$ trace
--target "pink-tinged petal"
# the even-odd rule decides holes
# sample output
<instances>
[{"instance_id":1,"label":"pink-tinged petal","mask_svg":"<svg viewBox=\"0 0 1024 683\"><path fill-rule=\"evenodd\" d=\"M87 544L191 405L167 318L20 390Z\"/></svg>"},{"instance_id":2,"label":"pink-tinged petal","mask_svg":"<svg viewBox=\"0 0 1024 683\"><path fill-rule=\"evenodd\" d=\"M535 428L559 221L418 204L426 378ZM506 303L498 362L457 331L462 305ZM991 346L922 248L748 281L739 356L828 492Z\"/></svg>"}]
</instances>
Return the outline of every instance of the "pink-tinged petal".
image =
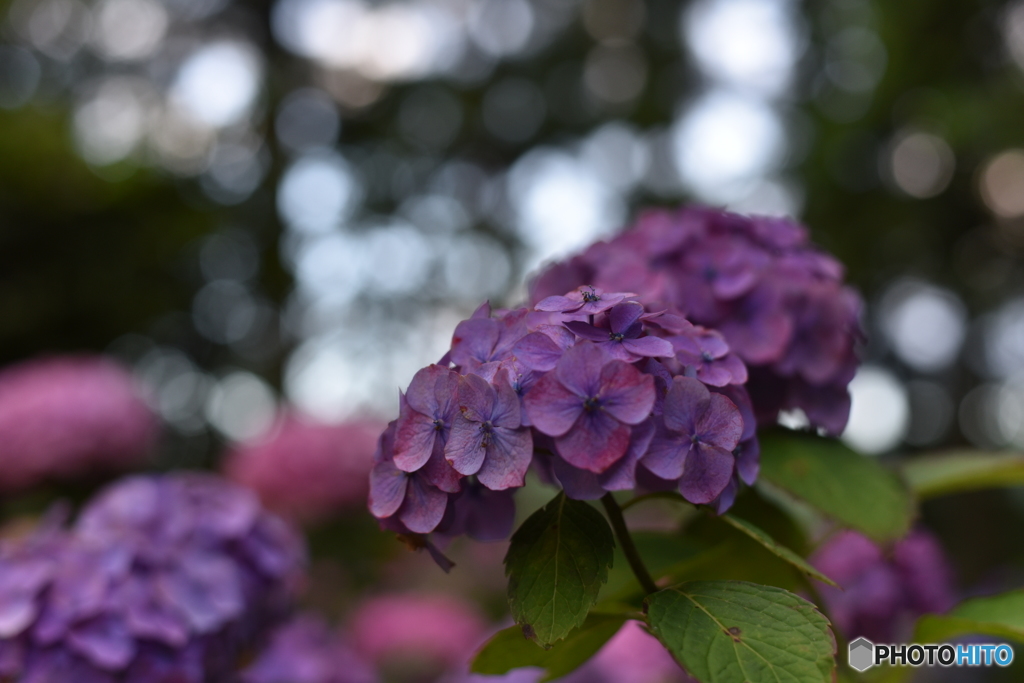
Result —
<instances>
[{"instance_id":1,"label":"pink-tinged petal","mask_svg":"<svg viewBox=\"0 0 1024 683\"><path fill-rule=\"evenodd\" d=\"M573 428L555 441L558 453L572 465L597 473L603 472L624 456L629 446L630 428L603 410L584 411Z\"/></svg>"},{"instance_id":2,"label":"pink-tinged petal","mask_svg":"<svg viewBox=\"0 0 1024 683\"><path fill-rule=\"evenodd\" d=\"M569 321L564 324L566 329L579 337L590 341L601 342L608 341L610 337L610 330L597 327L586 322L578 321Z\"/></svg>"},{"instance_id":3,"label":"pink-tinged petal","mask_svg":"<svg viewBox=\"0 0 1024 683\"><path fill-rule=\"evenodd\" d=\"M476 309L470 317L470 319L490 319L492 310L490 301L486 300Z\"/></svg>"},{"instance_id":4,"label":"pink-tinged petal","mask_svg":"<svg viewBox=\"0 0 1024 683\"><path fill-rule=\"evenodd\" d=\"M429 483L448 493L456 493L462 489L461 481L464 476L460 474L444 459L444 450L439 439L435 444L434 452L426 464L417 474Z\"/></svg>"},{"instance_id":5,"label":"pink-tinged petal","mask_svg":"<svg viewBox=\"0 0 1024 683\"><path fill-rule=\"evenodd\" d=\"M478 481L488 488L496 491L525 485L524 479L532 460L533 446L531 431L525 428L515 429L496 428L490 439L483 465L477 474Z\"/></svg>"},{"instance_id":6,"label":"pink-tinged petal","mask_svg":"<svg viewBox=\"0 0 1024 683\"><path fill-rule=\"evenodd\" d=\"M695 426L697 417L706 411L711 399L710 393L706 386L698 380L693 378L676 376L664 402L663 414L666 427L671 430L692 436L696 433Z\"/></svg>"},{"instance_id":7,"label":"pink-tinged petal","mask_svg":"<svg viewBox=\"0 0 1024 683\"><path fill-rule=\"evenodd\" d=\"M552 436L561 436L570 430L583 411L583 399L566 389L552 371L540 378L524 397L524 404L531 423L542 433Z\"/></svg>"},{"instance_id":8,"label":"pink-tinged petal","mask_svg":"<svg viewBox=\"0 0 1024 683\"><path fill-rule=\"evenodd\" d=\"M370 477L369 509L374 516L380 518L390 517L398 510L405 498L408 478L408 474L400 470L390 461L383 461L377 463L371 472Z\"/></svg>"},{"instance_id":9,"label":"pink-tinged petal","mask_svg":"<svg viewBox=\"0 0 1024 683\"><path fill-rule=\"evenodd\" d=\"M442 520L447 506L448 495L418 477L411 477L405 502L398 514L400 521L411 531L418 533L428 533L434 530Z\"/></svg>"},{"instance_id":10,"label":"pink-tinged petal","mask_svg":"<svg viewBox=\"0 0 1024 683\"><path fill-rule=\"evenodd\" d=\"M625 302L612 307L609 313L609 319L610 329L617 333L623 333L639 320L644 313L644 308L641 304L634 302Z\"/></svg>"},{"instance_id":11,"label":"pink-tinged petal","mask_svg":"<svg viewBox=\"0 0 1024 683\"><path fill-rule=\"evenodd\" d=\"M549 324L539 326L536 331L547 336L563 351L571 346L575 343L575 336L562 325Z\"/></svg>"},{"instance_id":12,"label":"pink-tinged petal","mask_svg":"<svg viewBox=\"0 0 1024 683\"><path fill-rule=\"evenodd\" d=\"M495 426L510 429L516 429L522 426L520 397L507 381L501 381L495 388L496 401L490 417L491 421Z\"/></svg>"},{"instance_id":13,"label":"pink-tinged petal","mask_svg":"<svg viewBox=\"0 0 1024 683\"><path fill-rule=\"evenodd\" d=\"M458 395L458 386L460 375L456 372L445 368L446 374L439 376L435 384L435 403L436 409L432 416L448 421L457 409Z\"/></svg>"},{"instance_id":14,"label":"pink-tinged petal","mask_svg":"<svg viewBox=\"0 0 1024 683\"><path fill-rule=\"evenodd\" d=\"M556 456L551 461L551 465L558 482L568 497L577 500L596 500L602 497L606 491L600 484L598 480L599 475L584 469L578 468L566 462L563 458Z\"/></svg>"},{"instance_id":15,"label":"pink-tinged petal","mask_svg":"<svg viewBox=\"0 0 1024 683\"><path fill-rule=\"evenodd\" d=\"M722 394L714 393L710 397L710 402L707 409L697 417L695 424L696 433L702 443L709 443L730 452L737 447L743 432L743 420L739 410L732 401Z\"/></svg>"},{"instance_id":16,"label":"pink-tinged petal","mask_svg":"<svg viewBox=\"0 0 1024 683\"><path fill-rule=\"evenodd\" d=\"M462 321L457 325L453 334L451 359L459 366L482 363L492 359L491 356L500 336L500 323L492 319L477 318Z\"/></svg>"},{"instance_id":17,"label":"pink-tinged petal","mask_svg":"<svg viewBox=\"0 0 1024 683\"><path fill-rule=\"evenodd\" d=\"M484 422L490 420L495 406L496 398L495 391L488 381L474 373L458 378L458 407L459 413L456 413L456 420L461 416L471 421L478 422Z\"/></svg>"},{"instance_id":18,"label":"pink-tinged petal","mask_svg":"<svg viewBox=\"0 0 1024 683\"><path fill-rule=\"evenodd\" d=\"M527 335L517 343L513 350L514 354L519 361L528 368L540 371L548 371L553 369L565 351L549 336L541 332L534 332Z\"/></svg>"},{"instance_id":19,"label":"pink-tinged petal","mask_svg":"<svg viewBox=\"0 0 1024 683\"><path fill-rule=\"evenodd\" d=\"M557 312L563 312L575 310L579 308L584 304L581 296L578 300L573 300L565 296L560 296L556 295L547 297L538 302L535 306L536 311Z\"/></svg>"},{"instance_id":20,"label":"pink-tinged petal","mask_svg":"<svg viewBox=\"0 0 1024 683\"><path fill-rule=\"evenodd\" d=\"M405 472L413 472L421 468L427 462L433 450L435 441L441 433L437 428L433 419L409 408L400 416L396 426L396 431L394 443L394 465Z\"/></svg>"},{"instance_id":21,"label":"pink-tinged petal","mask_svg":"<svg viewBox=\"0 0 1024 683\"><path fill-rule=\"evenodd\" d=\"M472 475L477 473L483 463L486 452L484 444L484 438L489 435L484 432L482 423L478 421L472 421L460 414L455 417L450 435L444 450L445 458L456 471L463 475Z\"/></svg>"},{"instance_id":22,"label":"pink-tinged petal","mask_svg":"<svg viewBox=\"0 0 1024 683\"><path fill-rule=\"evenodd\" d=\"M600 396L602 408L616 419L629 425L638 424L649 417L653 408L655 396L653 377L640 372L633 366L620 360L614 360L605 365L601 372L600 382L601 390Z\"/></svg>"},{"instance_id":23,"label":"pink-tinged petal","mask_svg":"<svg viewBox=\"0 0 1024 683\"><path fill-rule=\"evenodd\" d=\"M730 351L729 346L723 336L719 332L711 330L703 330L699 336L699 344L702 352L706 353L716 360L724 356Z\"/></svg>"},{"instance_id":24,"label":"pink-tinged petal","mask_svg":"<svg viewBox=\"0 0 1024 683\"><path fill-rule=\"evenodd\" d=\"M628 490L636 488L636 465L646 454L655 432L654 419L649 419L631 428L631 437L629 447L625 456L602 473L597 475L599 484L607 491Z\"/></svg>"},{"instance_id":25,"label":"pink-tinged petal","mask_svg":"<svg viewBox=\"0 0 1024 683\"><path fill-rule=\"evenodd\" d=\"M735 463L734 458L730 452L707 444L700 444L692 450L686 460L684 471L679 483L679 491L690 503L703 504L709 503L721 494L731 480Z\"/></svg>"},{"instance_id":26,"label":"pink-tinged petal","mask_svg":"<svg viewBox=\"0 0 1024 683\"><path fill-rule=\"evenodd\" d=\"M405 395L405 400L412 409L425 415L434 416L437 408L436 399L436 386L439 380L447 377L450 373L450 369L436 365L430 365L418 371L414 376Z\"/></svg>"},{"instance_id":27,"label":"pink-tinged petal","mask_svg":"<svg viewBox=\"0 0 1024 683\"><path fill-rule=\"evenodd\" d=\"M744 384L748 378L746 367L737 356L730 354L722 358L697 365L696 377L706 384L717 387L721 387L732 384Z\"/></svg>"},{"instance_id":28,"label":"pink-tinged petal","mask_svg":"<svg viewBox=\"0 0 1024 683\"><path fill-rule=\"evenodd\" d=\"M624 339L621 344L624 349L635 356L646 357L671 357L675 354L671 343L667 340L650 336L633 339Z\"/></svg>"},{"instance_id":29,"label":"pink-tinged petal","mask_svg":"<svg viewBox=\"0 0 1024 683\"><path fill-rule=\"evenodd\" d=\"M658 421L655 433L642 460L642 464L653 474L665 480L676 480L682 476L687 458L693 444L688 436L667 430L664 424Z\"/></svg>"},{"instance_id":30,"label":"pink-tinged petal","mask_svg":"<svg viewBox=\"0 0 1024 683\"><path fill-rule=\"evenodd\" d=\"M600 386L602 369L609 360L606 353L598 346L589 342L581 342L566 350L553 372L561 383L570 391L581 397L589 397L596 396Z\"/></svg>"}]
</instances>

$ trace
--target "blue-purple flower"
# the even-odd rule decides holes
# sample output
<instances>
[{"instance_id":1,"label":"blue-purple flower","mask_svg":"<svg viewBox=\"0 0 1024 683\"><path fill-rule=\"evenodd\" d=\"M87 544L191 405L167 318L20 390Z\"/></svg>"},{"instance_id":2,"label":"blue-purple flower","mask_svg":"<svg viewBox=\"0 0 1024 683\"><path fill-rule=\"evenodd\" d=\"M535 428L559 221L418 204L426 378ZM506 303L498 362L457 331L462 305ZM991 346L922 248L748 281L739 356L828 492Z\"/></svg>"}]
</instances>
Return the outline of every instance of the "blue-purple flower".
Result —
<instances>
[{"instance_id":1,"label":"blue-purple flower","mask_svg":"<svg viewBox=\"0 0 1024 683\"><path fill-rule=\"evenodd\" d=\"M680 493L690 502L700 504L709 503L722 493L732 479L735 463L733 451L738 445L743 432L743 420L734 403L721 394L710 392L704 384L693 378L676 376L665 399L662 414L657 422L657 430L643 461L644 466L652 473L665 480L677 480Z\"/></svg>"},{"instance_id":2,"label":"blue-purple flower","mask_svg":"<svg viewBox=\"0 0 1024 683\"><path fill-rule=\"evenodd\" d=\"M566 327L579 337L593 342L612 357L629 362L634 362L645 357L671 357L674 352L673 345L666 340L646 334L641 318L645 313L644 307L640 303L631 301L617 304L608 311L603 328L581 321L571 321L564 323Z\"/></svg>"},{"instance_id":3,"label":"blue-purple flower","mask_svg":"<svg viewBox=\"0 0 1024 683\"><path fill-rule=\"evenodd\" d=\"M643 421L650 415L654 402L654 382L651 376L643 374L630 364L607 356L600 348L590 342L582 342L566 351L552 372L541 378L525 398L526 407L533 425L541 432L554 438L559 455L574 466L599 473L604 471L626 454L630 438L630 427Z\"/></svg>"},{"instance_id":4,"label":"blue-purple flower","mask_svg":"<svg viewBox=\"0 0 1024 683\"><path fill-rule=\"evenodd\" d=\"M636 296L632 293L620 292L606 292L593 286L583 285L563 296L559 295L550 296L538 302L535 307L537 311L571 313L581 316L595 315L609 309L628 298Z\"/></svg>"}]
</instances>

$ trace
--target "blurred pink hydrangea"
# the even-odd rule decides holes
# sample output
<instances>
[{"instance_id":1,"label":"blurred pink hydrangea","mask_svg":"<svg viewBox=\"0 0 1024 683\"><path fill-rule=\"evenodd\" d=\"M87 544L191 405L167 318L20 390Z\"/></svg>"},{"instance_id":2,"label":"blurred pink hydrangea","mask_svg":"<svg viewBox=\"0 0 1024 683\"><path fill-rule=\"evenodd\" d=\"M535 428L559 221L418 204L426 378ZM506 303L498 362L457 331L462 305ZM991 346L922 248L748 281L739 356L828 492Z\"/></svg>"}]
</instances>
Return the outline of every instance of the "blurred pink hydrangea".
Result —
<instances>
[{"instance_id":1,"label":"blurred pink hydrangea","mask_svg":"<svg viewBox=\"0 0 1024 683\"><path fill-rule=\"evenodd\" d=\"M380 667L400 666L404 661L423 669L433 667L439 672L444 669L465 666L475 650L484 640L489 630L488 625L473 606L456 597L433 594L392 594L369 599L356 610L350 622L350 630L356 651L367 660Z\"/></svg>"},{"instance_id":2,"label":"blurred pink hydrangea","mask_svg":"<svg viewBox=\"0 0 1024 683\"><path fill-rule=\"evenodd\" d=\"M158 433L158 422L139 394L128 371L104 356L50 356L25 362L0 370L0 465L0 491L21 490L48 479L69 477L97 470L123 470L142 463Z\"/></svg>"},{"instance_id":3,"label":"blurred pink hydrangea","mask_svg":"<svg viewBox=\"0 0 1024 683\"><path fill-rule=\"evenodd\" d=\"M646 631L639 622L629 620L619 631L579 672L585 681L588 673L592 674L591 680L596 680L599 675L601 680L618 683L685 683L694 681L680 667L655 637Z\"/></svg>"},{"instance_id":4,"label":"blurred pink hydrangea","mask_svg":"<svg viewBox=\"0 0 1024 683\"><path fill-rule=\"evenodd\" d=\"M368 489L368 476L373 464L373 454L383 425L370 421L356 421L335 425L313 422L294 414L284 414L269 434L235 447L228 455L223 466L227 477L257 492L266 506L281 514L303 521L316 521L346 508L359 509L364 505Z\"/></svg>"}]
</instances>

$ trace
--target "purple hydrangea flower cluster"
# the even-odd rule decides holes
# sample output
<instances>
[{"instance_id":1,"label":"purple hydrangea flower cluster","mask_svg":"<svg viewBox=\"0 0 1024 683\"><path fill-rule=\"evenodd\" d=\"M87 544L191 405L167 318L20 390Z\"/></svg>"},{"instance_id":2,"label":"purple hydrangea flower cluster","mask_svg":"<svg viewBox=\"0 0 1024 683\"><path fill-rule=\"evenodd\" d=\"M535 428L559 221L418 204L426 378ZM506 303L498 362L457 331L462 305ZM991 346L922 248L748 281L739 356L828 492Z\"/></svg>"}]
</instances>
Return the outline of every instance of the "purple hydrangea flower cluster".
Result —
<instances>
[{"instance_id":1,"label":"purple hydrangea flower cluster","mask_svg":"<svg viewBox=\"0 0 1024 683\"><path fill-rule=\"evenodd\" d=\"M672 308L647 309L635 295L582 286L566 294L547 297L531 308L491 311L487 304L455 328L451 350L441 362L418 371L400 401L400 414L381 437L371 478L370 510L389 527L401 532L454 534L465 533L485 541L507 537L513 520L512 490L521 486L531 465L575 499L596 499L610 491L636 488L677 489L691 503L714 505L720 512L731 505L741 480L751 484L757 476L759 454L753 410L745 388L747 369L718 332L692 324Z\"/></svg>"},{"instance_id":2,"label":"purple hydrangea flower cluster","mask_svg":"<svg viewBox=\"0 0 1024 683\"><path fill-rule=\"evenodd\" d=\"M28 361L6 368L0 374L0 487L4 491L22 490L49 479L73 477L99 470L122 470L137 466L144 460L157 435L158 422L136 390L130 373L112 361L98 356L57 356Z\"/></svg>"},{"instance_id":3,"label":"purple hydrangea flower cluster","mask_svg":"<svg viewBox=\"0 0 1024 683\"><path fill-rule=\"evenodd\" d=\"M774 424L780 411L801 408L812 424L832 434L841 433L849 417L850 401L847 389L858 363L854 348L863 335L858 319L861 303L855 291L843 285L843 268L836 260L810 245L806 229L789 219L745 216L704 208L685 208L678 211L653 210L643 214L632 228L610 241L594 244L580 255L547 268L531 284L531 298L536 302L583 284L614 290L624 289L639 293L645 301L677 307L690 321L719 331L730 348L750 368L749 390L758 419L764 424ZM700 352L714 357L713 349L701 347Z\"/></svg>"},{"instance_id":4,"label":"purple hydrangea flower cluster","mask_svg":"<svg viewBox=\"0 0 1024 683\"><path fill-rule=\"evenodd\" d=\"M844 530L826 542L811 558L812 564L843 586L844 590L824 586L820 588L821 595L836 626L850 639L863 636L875 642L898 642L899 638L908 637L918 616L927 613L942 613L951 608L956 601L950 564L937 539L927 531L915 530L888 549L884 549L857 532Z\"/></svg>"},{"instance_id":5,"label":"purple hydrangea flower cluster","mask_svg":"<svg viewBox=\"0 0 1024 683\"><path fill-rule=\"evenodd\" d=\"M28 538L0 545L0 674L27 683L201 683L231 680L241 651L260 639L288 609L304 555L301 541L282 520L263 511L253 493L211 475L133 476L109 487L85 507L69 531L50 523Z\"/></svg>"},{"instance_id":6,"label":"purple hydrangea flower cluster","mask_svg":"<svg viewBox=\"0 0 1024 683\"><path fill-rule=\"evenodd\" d=\"M306 615L297 617L278 628L272 635L267 646L241 676L241 683L376 683L379 679L372 666L361 658L341 635L332 631L328 625L317 617Z\"/></svg>"}]
</instances>

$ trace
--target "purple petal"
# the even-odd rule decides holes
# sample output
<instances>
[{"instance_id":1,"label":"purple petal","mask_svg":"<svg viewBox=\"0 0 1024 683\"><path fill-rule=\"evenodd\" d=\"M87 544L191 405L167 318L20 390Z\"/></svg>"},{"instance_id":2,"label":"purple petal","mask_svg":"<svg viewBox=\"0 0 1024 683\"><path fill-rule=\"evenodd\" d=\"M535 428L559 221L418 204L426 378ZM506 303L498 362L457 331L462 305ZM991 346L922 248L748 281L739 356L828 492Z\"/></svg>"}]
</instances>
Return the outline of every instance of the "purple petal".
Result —
<instances>
[{"instance_id":1,"label":"purple petal","mask_svg":"<svg viewBox=\"0 0 1024 683\"><path fill-rule=\"evenodd\" d=\"M637 322L644 313L644 307L640 304L636 302L625 302L612 307L609 313L609 322L611 331L618 333L624 333L633 325Z\"/></svg>"},{"instance_id":2,"label":"purple petal","mask_svg":"<svg viewBox=\"0 0 1024 683\"><path fill-rule=\"evenodd\" d=\"M687 458L692 447L692 443L689 437L667 429L662 422L658 420L654 435L642 460L643 465L652 473L662 479L673 481L678 479L682 476Z\"/></svg>"},{"instance_id":3,"label":"purple petal","mask_svg":"<svg viewBox=\"0 0 1024 683\"><path fill-rule=\"evenodd\" d=\"M405 394L407 402L413 410L432 417L436 414L437 407L436 398L438 382L447 378L451 371L444 367L437 365L430 365L418 371L414 376Z\"/></svg>"},{"instance_id":4,"label":"purple petal","mask_svg":"<svg viewBox=\"0 0 1024 683\"><path fill-rule=\"evenodd\" d=\"M741 443L736 453L736 469L741 479L748 485L753 485L757 478L759 473L759 464L760 448L758 440L755 437Z\"/></svg>"},{"instance_id":5,"label":"purple petal","mask_svg":"<svg viewBox=\"0 0 1024 683\"><path fill-rule=\"evenodd\" d=\"M532 388L524 397L524 404L531 423L542 433L552 436L561 436L570 430L583 411L583 402L581 398L567 389L552 372L540 378Z\"/></svg>"},{"instance_id":6,"label":"purple petal","mask_svg":"<svg viewBox=\"0 0 1024 683\"><path fill-rule=\"evenodd\" d=\"M528 368L541 371L548 371L553 369L565 351L549 336L541 332L533 332L522 338L515 346L513 352L520 362Z\"/></svg>"},{"instance_id":7,"label":"purple petal","mask_svg":"<svg viewBox=\"0 0 1024 683\"><path fill-rule=\"evenodd\" d=\"M674 379L664 403L664 416L665 426L670 430L682 433L689 437L697 434L695 424L698 416L706 411L711 399L710 393L706 386L697 379L677 376Z\"/></svg>"},{"instance_id":8,"label":"purple petal","mask_svg":"<svg viewBox=\"0 0 1024 683\"><path fill-rule=\"evenodd\" d=\"M582 413L573 428L555 441L558 453L572 465L597 473L603 472L622 457L628 449L630 436L630 428L603 410L593 410Z\"/></svg>"},{"instance_id":9,"label":"purple petal","mask_svg":"<svg viewBox=\"0 0 1024 683\"><path fill-rule=\"evenodd\" d=\"M460 322L454 331L452 343L452 360L459 366L473 365L493 360L492 355L499 338L501 326L499 322L493 319L475 318Z\"/></svg>"},{"instance_id":10,"label":"purple petal","mask_svg":"<svg viewBox=\"0 0 1024 683\"><path fill-rule=\"evenodd\" d=\"M728 511L735 501L739 488L735 478L731 478L729 483L719 496L709 504L714 508L716 514L721 515Z\"/></svg>"},{"instance_id":11,"label":"purple petal","mask_svg":"<svg viewBox=\"0 0 1024 683\"><path fill-rule=\"evenodd\" d=\"M524 485L524 478L532 459L532 439L530 430L525 428L511 430L498 427L491 436L491 441L486 450L486 456L482 466L477 474L477 479L489 489L497 491Z\"/></svg>"},{"instance_id":12,"label":"purple petal","mask_svg":"<svg viewBox=\"0 0 1024 683\"><path fill-rule=\"evenodd\" d=\"M596 500L602 497L606 491L600 484L598 480L599 475L584 469L577 468L567 462L563 458L556 456L550 460L554 473L562 487L568 497L577 500Z\"/></svg>"},{"instance_id":13,"label":"purple petal","mask_svg":"<svg viewBox=\"0 0 1024 683\"><path fill-rule=\"evenodd\" d=\"M679 483L679 492L690 502L696 504L709 503L722 493L731 480L735 462L731 453L711 445L701 443L691 451L686 460L682 477Z\"/></svg>"},{"instance_id":14,"label":"purple petal","mask_svg":"<svg viewBox=\"0 0 1024 683\"><path fill-rule=\"evenodd\" d=\"M449 438L444 450L445 458L457 472L463 475L472 475L477 473L483 463L487 450L483 444L485 436L490 438L490 434L485 432L483 426L480 421L473 421L460 414L455 417Z\"/></svg>"},{"instance_id":15,"label":"purple petal","mask_svg":"<svg viewBox=\"0 0 1024 683\"><path fill-rule=\"evenodd\" d=\"M413 472L423 467L433 451L435 442L442 434L432 418L408 407L400 416L396 425L393 460L396 467L407 472Z\"/></svg>"},{"instance_id":16,"label":"purple petal","mask_svg":"<svg viewBox=\"0 0 1024 683\"><path fill-rule=\"evenodd\" d=\"M702 443L709 443L730 452L737 447L743 431L743 421L739 411L730 399L721 394L713 393L710 397L710 401L706 410L698 416L695 425L696 432Z\"/></svg>"},{"instance_id":17,"label":"purple petal","mask_svg":"<svg viewBox=\"0 0 1024 683\"><path fill-rule=\"evenodd\" d=\"M640 459L646 454L655 432L654 420L650 418L632 428L629 447L625 456L602 473L598 475L598 481L604 490L611 491L632 489L636 487L636 466Z\"/></svg>"},{"instance_id":18,"label":"purple petal","mask_svg":"<svg viewBox=\"0 0 1024 683\"><path fill-rule=\"evenodd\" d=\"M653 377L640 372L633 366L622 361L615 360L605 365L601 372L600 379L601 391L600 395L602 407L619 421L632 425L640 423L651 414L655 397Z\"/></svg>"},{"instance_id":19,"label":"purple petal","mask_svg":"<svg viewBox=\"0 0 1024 683\"><path fill-rule=\"evenodd\" d=\"M485 422L490 420L496 403L496 395L494 390L487 380L475 374L459 377L458 388L458 400L459 412L456 416L456 422L460 417L475 422Z\"/></svg>"},{"instance_id":20,"label":"purple petal","mask_svg":"<svg viewBox=\"0 0 1024 683\"><path fill-rule=\"evenodd\" d=\"M580 321L571 321L564 323L565 327L578 337L591 341L600 342L608 341L610 333L609 330L596 327L588 323Z\"/></svg>"},{"instance_id":21,"label":"purple petal","mask_svg":"<svg viewBox=\"0 0 1024 683\"><path fill-rule=\"evenodd\" d=\"M672 357L675 352L671 343L667 340L651 336L632 339L624 339L621 344L627 351L636 356L647 357Z\"/></svg>"},{"instance_id":22,"label":"purple petal","mask_svg":"<svg viewBox=\"0 0 1024 683\"><path fill-rule=\"evenodd\" d=\"M445 460L443 448L438 441L431 457L423 468L416 473L419 477L443 491L449 493L455 493L461 490L461 484L462 476Z\"/></svg>"},{"instance_id":23,"label":"purple petal","mask_svg":"<svg viewBox=\"0 0 1024 683\"><path fill-rule=\"evenodd\" d=\"M565 296L560 296L556 295L547 297L538 302L534 308L539 311L556 312L563 312L572 311L580 308L583 304L582 298L574 301Z\"/></svg>"},{"instance_id":24,"label":"purple petal","mask_svg":"<svg viewBox=\"0 0 1024 683\"><path fill-rule=\"evenodd\" d=\"M405 498L408 478L408 474L398 469L392 461L383 461L376 464L371 472L370 477L369 509L374 516L380 518L390 517L398 510Z\"/></svg>"},{"instance_id":25,"label":"purple petal","mask_svg":"<svg viewBox=\"0 0 1024 683\"><path fill-rule=\"evenodd\" d=\"M67 641L71 648L101 669L114 670L123 668L130 662L136 651L135 641L121 620L110 616L103 616L75 626L68 634Z\"/></svg>"},{"instance_id":26,"label":"purple petal","mask_svg":"<svg viewBox=\"0 0 1024 683\"><path fill-rule=\"evenodd\" d=\"M501 381L495 389L496 401L490 419L495 426L510 429L518 429L521 425L521 409L520 398L510 384L506 381Z\"/></svg>"},{"instance_id":27,"label":"purple petal","mask_svg":"<svg viewBox=\"0 0 1024 683\"><path fill-rule=\"evenodd\" d=\"M608 360L605 352L595 344L587 342L582 342L572 347L567 349L553 372L564 387L578 396L583 397L592 397L597 395L601 382L602 369Z\"/></svg>"},{"instance_id":28,"label":"purple petal","mask_svg":"<svg viewBox=\"0 0 1024 683\"><path fill-rule=\"evenodd\" d=\"M398 514L400 521L411 531L418 533L428 533L434 530L443 519L449 495L423 480L416 475L410 479L408 490L404 504Z\"/></svg>"}]
</instances>

